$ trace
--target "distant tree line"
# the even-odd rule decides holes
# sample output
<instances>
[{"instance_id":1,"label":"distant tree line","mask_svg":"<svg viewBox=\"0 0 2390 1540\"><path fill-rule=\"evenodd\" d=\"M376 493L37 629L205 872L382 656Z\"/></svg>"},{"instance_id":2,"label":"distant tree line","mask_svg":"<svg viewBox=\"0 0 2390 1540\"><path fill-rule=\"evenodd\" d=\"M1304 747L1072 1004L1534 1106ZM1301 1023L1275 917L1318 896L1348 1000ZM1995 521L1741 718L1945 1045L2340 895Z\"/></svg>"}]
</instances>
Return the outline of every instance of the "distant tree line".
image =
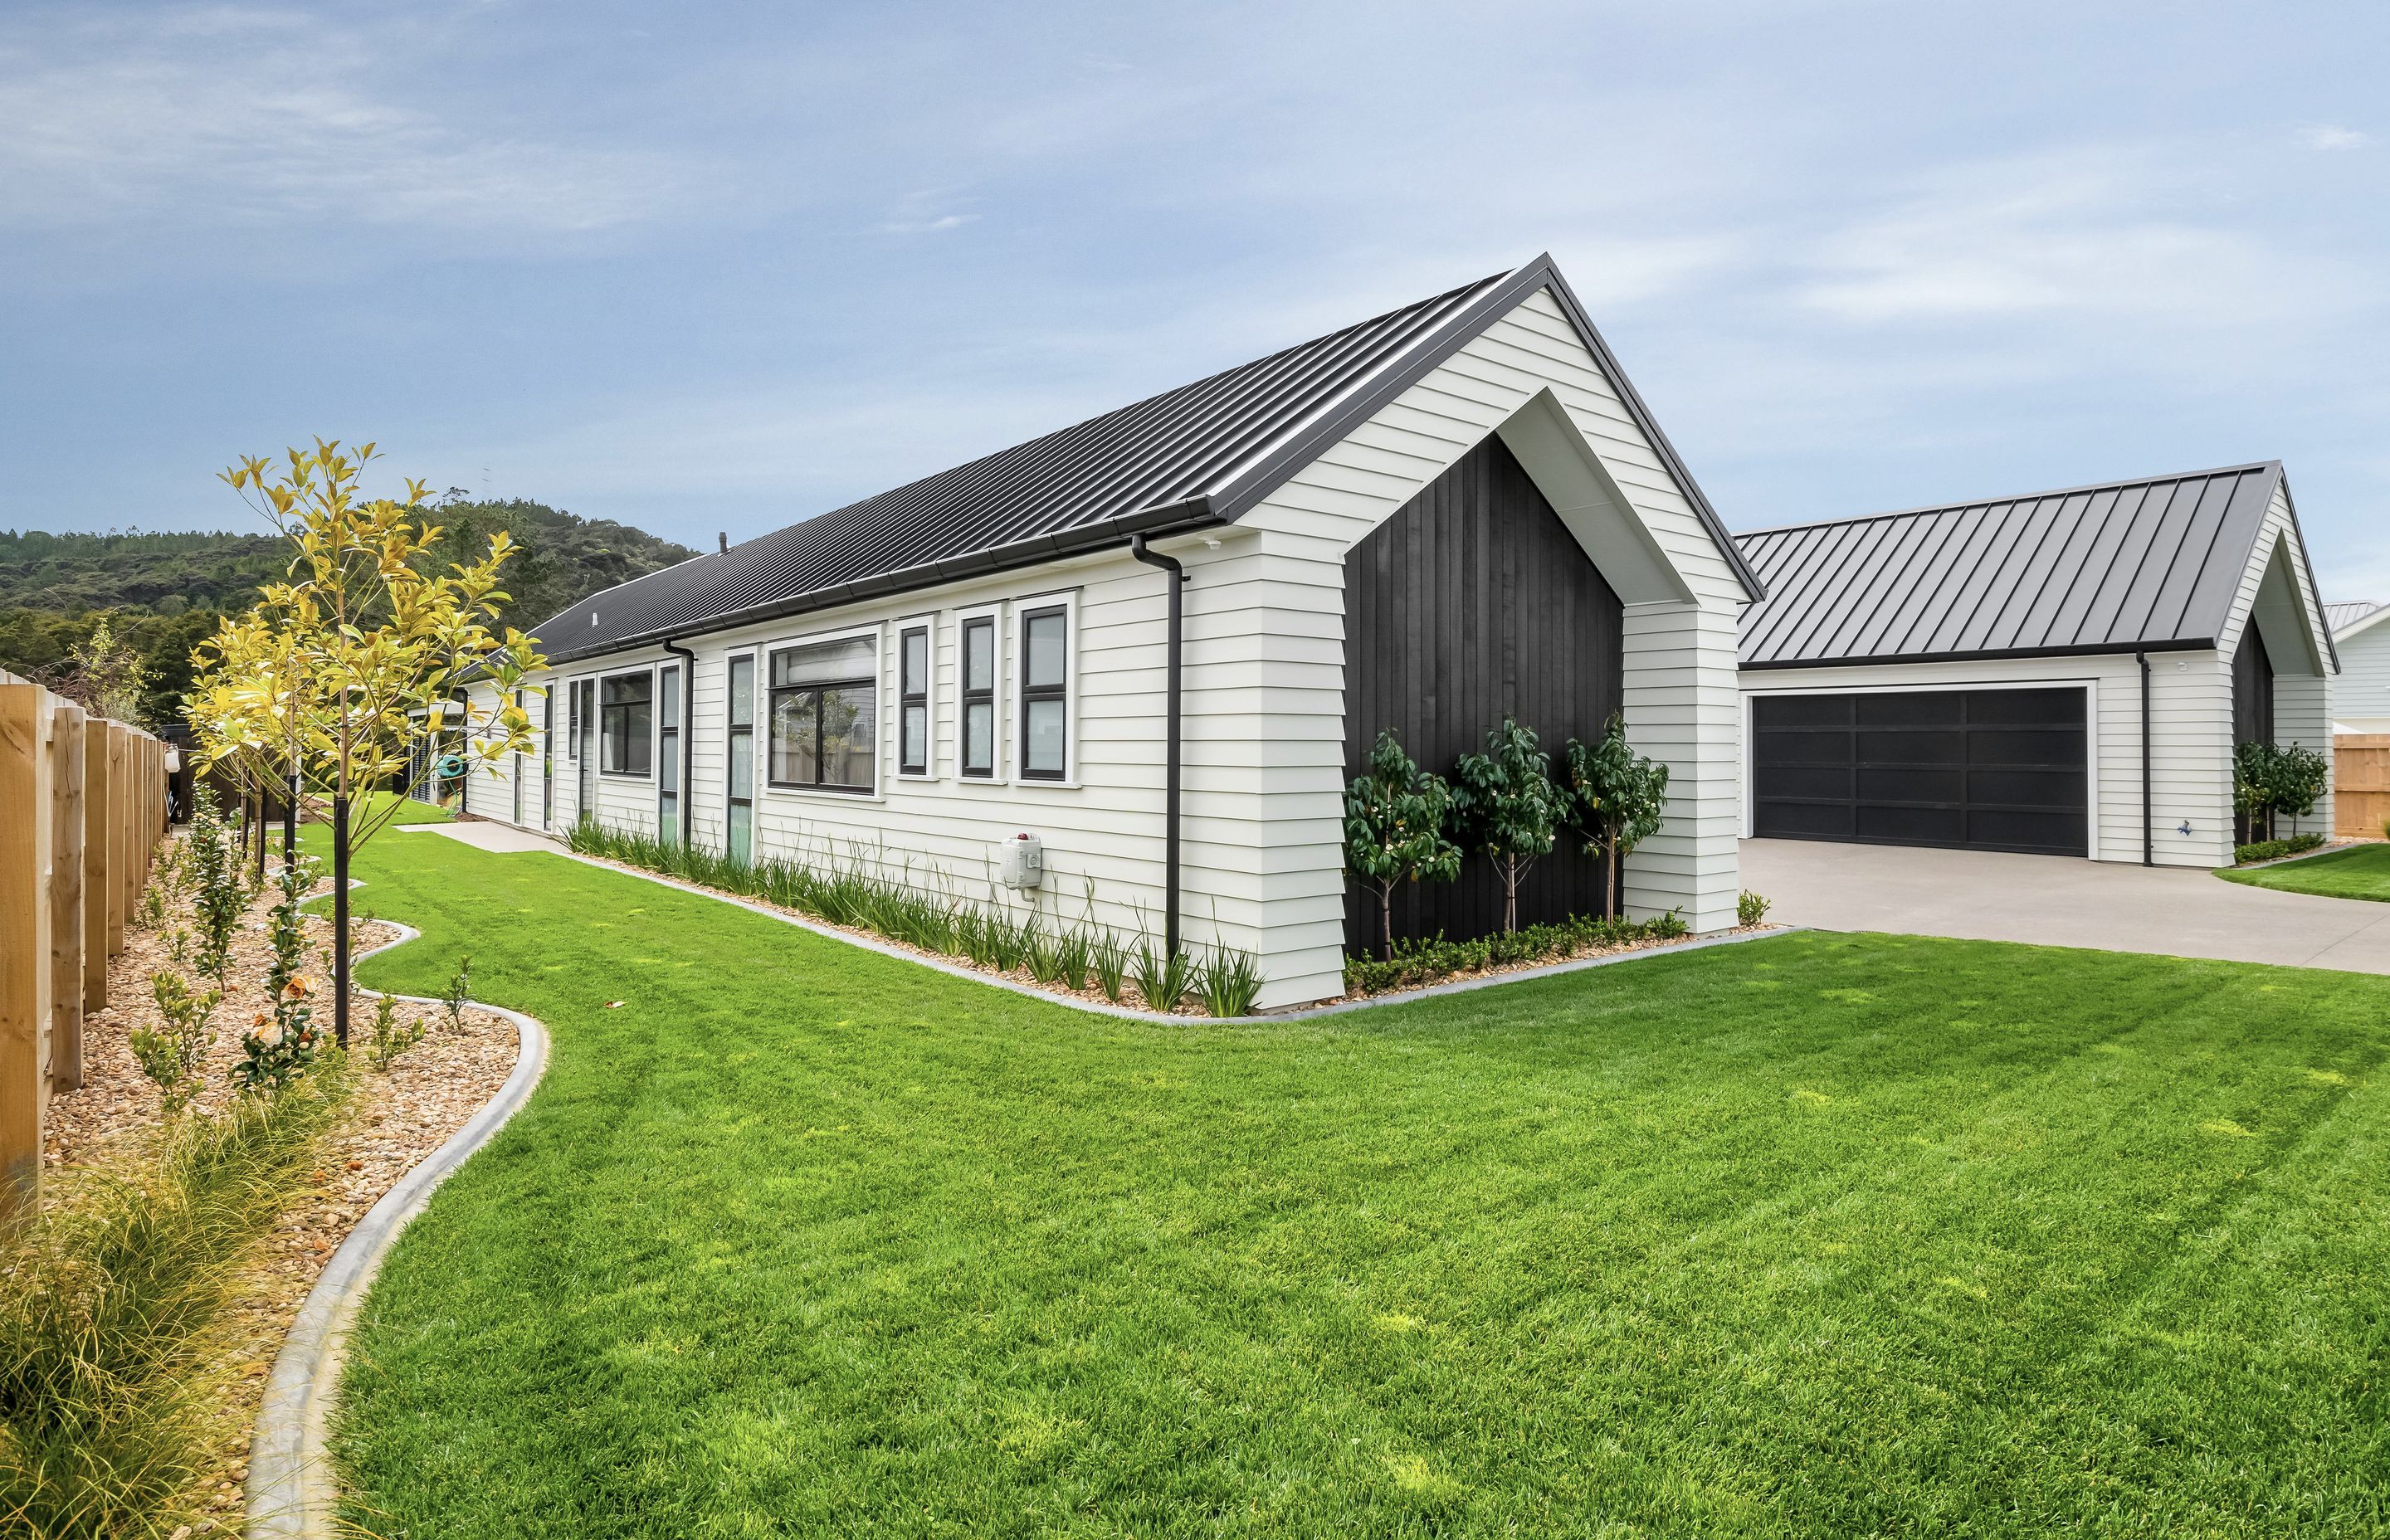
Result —
<instances>
[{"instance_id":1,"label":"distant tree line","mask_svg":"<svg viewBox=\"0 0 2390 1540\"><path fill-rule=\"evenodd\" d=\"M248 609L263 585L284 580L291 546L270 533L135 532L96 533L0 531L0 668L54 684L71 683L77 648L87 648L103 621L141 662L141 718L151 726L168 724L192 684L191 648L214 633L223 613ZM691 557L688 548L613 520L589 520L527 499L478 499L453 488L423 511L443 533L418 560L427 571L480 558L494 533L504 530L520 550L507 571L508 613L530 626L599 591Z\"/></svg>"}]
</instances>

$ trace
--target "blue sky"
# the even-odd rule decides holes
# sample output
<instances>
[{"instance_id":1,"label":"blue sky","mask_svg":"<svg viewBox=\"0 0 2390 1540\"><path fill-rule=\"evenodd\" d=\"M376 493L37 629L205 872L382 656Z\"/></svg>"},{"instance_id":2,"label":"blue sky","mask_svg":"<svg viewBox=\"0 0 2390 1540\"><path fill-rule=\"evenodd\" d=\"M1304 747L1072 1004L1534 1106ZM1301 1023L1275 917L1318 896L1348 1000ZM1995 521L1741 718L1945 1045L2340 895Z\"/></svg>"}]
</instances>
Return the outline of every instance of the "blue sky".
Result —
<instances>
[{"instance_id":1,"label":"blue sky","mask_svg":"<svg viewBox=\"0 0 2390 1540\"><path fill-rule=\"evenodd\" d=\"M1740 528L2261 458L2284 458L2327 594L2390 599L2390 6L1774 3L968 7L495 3L264 7L18 3L0 32L0 528L241 527L247 516L212 471L315 433L380 440L392 475L542 500L698 542L758 533L1551 250L1728 523Z\"/></svg>"}]
</instances>

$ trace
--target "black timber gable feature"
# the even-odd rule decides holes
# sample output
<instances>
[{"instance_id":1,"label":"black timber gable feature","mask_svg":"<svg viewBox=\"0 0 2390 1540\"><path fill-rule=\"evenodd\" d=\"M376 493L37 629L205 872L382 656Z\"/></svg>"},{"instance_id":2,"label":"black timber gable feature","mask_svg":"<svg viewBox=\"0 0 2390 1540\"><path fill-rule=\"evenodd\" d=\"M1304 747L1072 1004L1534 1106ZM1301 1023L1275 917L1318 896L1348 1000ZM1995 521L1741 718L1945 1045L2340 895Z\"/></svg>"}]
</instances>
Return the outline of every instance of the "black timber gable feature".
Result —
<instances>
[{"instance_id":1,"label":"black timber gable feature","mask_svg":"<svg viewBox=\"0 0 2390 1540\"><path fill-rule=\"evenodd\" d=\"M1623 609L1621 601L1500 437L1490 437L1425 487L1348 553L1344 567L1346 778L1358 776L1380 729L1391 729L1421 767L1447 776L1460 754L1481 751L1485 733L1509 713L1535 730L1561 774L1560 752L1569 736L1592 740L1623 701ZM1397 938L1483 936L1501 929L1502 889L1487 860L1471 853L1454 883L1405 885L1394 893L1393 921ZM1604 890L1600 866L1563 838L1553 853L1538 862L1521 886L1521 924L1603 912ZM1356 886L1346 896L1347 950L1374 952L1379 935L1376 896Z\"/></svg>"}]
</instances>

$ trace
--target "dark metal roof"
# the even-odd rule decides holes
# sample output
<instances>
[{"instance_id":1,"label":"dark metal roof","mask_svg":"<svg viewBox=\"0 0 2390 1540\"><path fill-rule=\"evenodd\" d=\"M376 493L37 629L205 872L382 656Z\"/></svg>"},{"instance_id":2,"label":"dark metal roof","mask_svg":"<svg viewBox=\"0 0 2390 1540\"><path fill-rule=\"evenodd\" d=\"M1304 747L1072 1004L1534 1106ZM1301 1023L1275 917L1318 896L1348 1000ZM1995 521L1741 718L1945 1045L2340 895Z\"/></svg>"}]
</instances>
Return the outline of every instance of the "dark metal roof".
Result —
<instances>
[{"instance_id":1,"label":"dark metal roof","mask_svg":"<svg viewBox=\"0 0 2390 1540\"><path fill-rule=\"evenodd\" d=\"M1499 274L831 512L619 585L553 617L534 632L553 662L1022 566L1122 542L1130 534L1187 531L1232 521L1486 327L1542 287L1550 289L1751 594L1762 588L1550 261L1545 256L1510 274Z\"/></svg>"},{"instance_id":2,"label":"dark metal roof","mask_svg":"<svg viewBox=\"0 0 2390 1540\"><path fill-rule=\"evenodd\" d=\"M2323 604L2322 609L2327 628L2336 636L2357 622L2379 610L2382 607L2377 601L2345 601Z\"/></svg>"},{"instance_id":3,"label":"dark metal roof","mask_svg":"<svg viewBox=\"0 0 2390 1540\"><path fill-rule=\"evenodd\" d=\"M1767 584L1771 597L1746 609L1741 624L1741 662L1746 668L2210 647L2221 634L2283 470L2278 461L1756 532L1738 536L1744 553Z\"/></svg>"}]
</instances>

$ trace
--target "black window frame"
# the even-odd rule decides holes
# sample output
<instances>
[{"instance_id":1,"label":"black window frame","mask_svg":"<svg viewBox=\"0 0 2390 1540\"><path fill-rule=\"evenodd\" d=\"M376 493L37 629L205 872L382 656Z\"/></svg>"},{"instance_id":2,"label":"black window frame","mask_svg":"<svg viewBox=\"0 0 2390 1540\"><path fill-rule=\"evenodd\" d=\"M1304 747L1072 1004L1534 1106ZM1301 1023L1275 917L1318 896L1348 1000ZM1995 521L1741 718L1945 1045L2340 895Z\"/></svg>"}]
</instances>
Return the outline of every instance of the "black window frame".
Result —
<instances>
[{"instance_id":1,"label":"black window frame","mask_svg":"<svg viewBox=\"0 0 2390 1540\"><path fill-rule=\"evenodd\" d=\"M1020 743L1019 774L1022 779L1045 782L1061 782L1069 780L1072 754L1070 725L1071 643L1072 615L1069 604L1056 603L1023 610L1020 616L1018 659L1020 681L1017 738ZM1063 720L1061 765L1050 770L1032 768L1030 758L1034 742L1029 725L1031 703L1052 701L1060 705ZM1062 627L1062 661L1060 680L1048 685L1033 684L1031 630L1033 623L1048 618L1059 620Z\"/></svg>"},{"instance_id":2,"label":"black window frame","mask_svg":"<svg viewBox=\"0 0 2390 1540\"><path fill-rule=\"evenodd\" d=\"M629 779L650 779L653 776L656 685L655 671L653 667L600 676L597 681L599 774ZM608 700L609 687L636 679L646 688L642 698L636 700ZM647 731L634 739L627 731L629 714L635 707L646 707ZM615 765L612 746L620 744L624 750L620 769ZM630 764L635 744L637 764ZM617 712L622 716L622 726L617 727Z\"/></svg>"},{"instance_id":3,"label":"black window frame","mask_svg":"<svg viewBox=\"0 0 2390 1540\"><path fill-rule=\"evenodd\" d=\"M869 797L877 794L880 770L879 702L880 635L873 632L842 636L822 637L765 648L761 673L765 787L777 790ZM829 691L865 690L870 693L869 710L857 714L871 721L873 733L870 755L872 783L861 786L823 781L824 702ZM854 640L868 640L872 646L872 671L867 674L783 687L773 683L774 663L780 655L808 648ZM779 779L777 735L782 696L812 695L816 781L806 782Z\"/></svg>"},{"instance_id":4,"label":"black window frame","mask_svg":"<svg viewBox=\"0 0 2390 1540\"><path fill-rule=\"evenodd\" d=\"M933 751L930 703L930 677L934 666L931 629L927 622L902 627L897 634L897 755L899 775L927 777L930 774ZM919 760L914 759L908 751L907 738L917 711L919 724ZM912 642L918 637L920 643L921 665L918 678L912 674Z\"/></svg>"},{"instance_id":5,"label":"black window frame","mask_svg":"<svg viewBox=\"0 0 2390 1540\"><path fill-rule=\"evenodd\" d=\"M968 616L959 622L957 681L957 762L961 777L993 781L1001 759L996 712L996 687L1001 672L998 621L994 613ZM969 723L974 706L985 707L988 716L987 760L983 765L974 766L970 757ZM974 688L970 682L973 631L983 631L989 653L988 685Z\"/></svg>"}]
</instances>

